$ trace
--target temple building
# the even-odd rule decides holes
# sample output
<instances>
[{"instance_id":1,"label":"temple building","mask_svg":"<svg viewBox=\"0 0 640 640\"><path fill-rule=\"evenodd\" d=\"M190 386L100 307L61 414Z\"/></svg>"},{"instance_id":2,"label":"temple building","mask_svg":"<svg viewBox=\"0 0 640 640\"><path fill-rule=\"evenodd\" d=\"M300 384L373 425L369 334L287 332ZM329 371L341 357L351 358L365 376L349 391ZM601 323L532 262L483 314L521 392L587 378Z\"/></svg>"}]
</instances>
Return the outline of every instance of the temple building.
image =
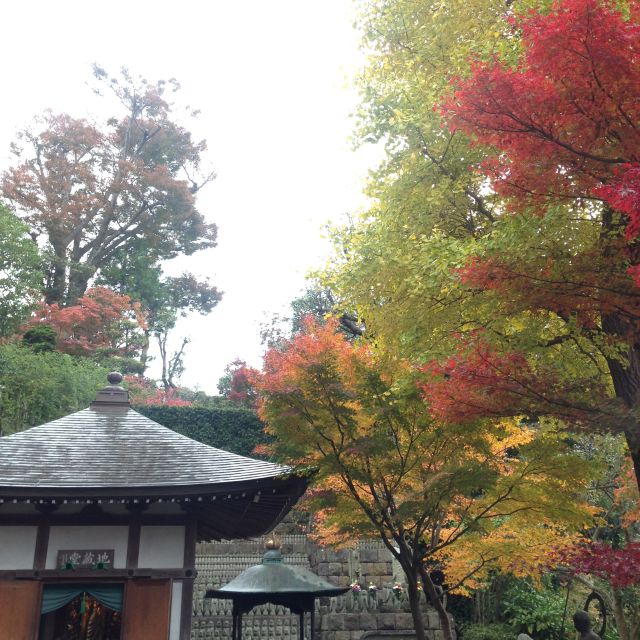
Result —
<instances>
[{"instance_id":1,"label":"temple building","mask_svg":"<svg viewBox=\"0 0 640 640\"><path fill-rule=\"evenodd\" d=\"M131 410L121 374L109 374L109 385L100 391L90 407L57 420L0 439L0 640L186 640L190 638L196 542L253 537L267 533L283 518L307 487L304 479L288 474L284 467L222 451L178 434Z\"/></svg>"}]
</instances>

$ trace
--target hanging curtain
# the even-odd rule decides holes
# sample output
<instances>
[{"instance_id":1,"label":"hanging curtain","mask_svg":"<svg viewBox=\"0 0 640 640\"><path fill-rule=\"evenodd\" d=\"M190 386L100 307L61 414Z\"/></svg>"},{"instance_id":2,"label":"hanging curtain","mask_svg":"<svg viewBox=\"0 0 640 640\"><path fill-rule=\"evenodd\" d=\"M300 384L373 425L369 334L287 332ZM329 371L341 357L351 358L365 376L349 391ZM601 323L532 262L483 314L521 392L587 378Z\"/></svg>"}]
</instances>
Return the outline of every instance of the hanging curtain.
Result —
<instances>
[{"instance_id":1,"label":"hanging curtain","mask_svg":"<svg viewBox=\"0 0 640 640\"><path fill-rule=\"evenodd\" d=\"M106 607L119 612L122 611L123 605L123 585L113 584L105 584L101 585L90 585L87 589L88 593Z\"/></svg>"},{"instance_id":2,"label":"hanging curtain","mask_svg":"<svg viewBox=\"0 0 640 640\"><path fill-rule=\"evenodd\" d=\"M83 592L83 589L79 589L77 585L51 586L44 586L42 601L41 613L45 614L64 606L74 599L78 595Z\"/></svg>"},{"instance_id":3,"label":"hanging curtain","mask_svg":"<svg viewBox=\"0 0 640 640\"><path fill-rule=\"evenodd\" d=\"M46 614L62 607L69 603L76 597L84 592L88 593L106 607L116 611L121 611L123 602L123 585L115 584L71 584L67 585L45 585L43 592L41 613Z\"/></svg>"}]
</instances>

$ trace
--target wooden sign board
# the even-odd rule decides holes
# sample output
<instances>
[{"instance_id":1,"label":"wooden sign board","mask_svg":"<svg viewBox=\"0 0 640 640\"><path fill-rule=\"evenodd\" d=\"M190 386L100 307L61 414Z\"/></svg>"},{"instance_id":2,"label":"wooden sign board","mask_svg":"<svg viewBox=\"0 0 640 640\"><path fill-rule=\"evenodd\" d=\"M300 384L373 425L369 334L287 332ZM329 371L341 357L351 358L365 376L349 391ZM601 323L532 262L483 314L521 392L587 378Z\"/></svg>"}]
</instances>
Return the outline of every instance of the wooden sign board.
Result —
<instances>
[{"instance_id":1,"label":"wooden sign board","mask_svg":"<svg viewBox=\"0 0 640 640\"><path fill-rule=\"evenodd\" d=\"M114 561L114 549L80 549L78 550L59 550L57 558L57 569L112 569Z\"/></svg>"}]
</instances>

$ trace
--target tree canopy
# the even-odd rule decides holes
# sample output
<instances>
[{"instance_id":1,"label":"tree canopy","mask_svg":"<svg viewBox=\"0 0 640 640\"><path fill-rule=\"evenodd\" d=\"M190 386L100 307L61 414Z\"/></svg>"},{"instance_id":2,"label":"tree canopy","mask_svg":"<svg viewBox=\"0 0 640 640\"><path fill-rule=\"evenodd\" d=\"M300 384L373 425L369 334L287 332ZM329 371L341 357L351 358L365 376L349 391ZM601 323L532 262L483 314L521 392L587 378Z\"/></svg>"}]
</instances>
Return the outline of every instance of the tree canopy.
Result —
<instances>
[{"instance_id":1,"label":"tree canopy","mask_svg":"<svg viewBox=\"0 0 640 640\"><path fill-rule=\"evenodd\" d=\"M380 344L422 367L425 377L423 389L431 410L441 419L470 420L480 416L551 415L575 429L623 431L640 478L640 428L636 419L638 290L632 276L636 248L628 233L628 218L611 208L612 188L617 194L637 156L638 3L624 3L626 13L594 0L567 0L529 12L528 3L466 3L419 7L411 2L374 3L369 10L375 49L367 74L378 93L365 95L364 128L388 139L388 159L372 182L373 207L365 213L361 223L336 233L338 248L335 261L324 274L324 282L365 320L370 335ZM473 28L460 34L473 9L491 37L480 43Z\"/></svg>"},{"instance_id":2,"label":"tree canopy","mask_svg":"<svg viewBox=\"0 0 640 640\"><path fill-rule=\"evenodd\" d=\"M393 399L404 421L421 410L422 424L445 433L467 433L471 443L507 426L520 443L511 450L520 465L525 445L538 446L551 436L595 467L575 432L623 434L637 489L640 484L640 450L638 336L638 176L639 6L637 1L601 2L596 0L428 2L412 0L373 0L360 5L367 65L362 75L359 140L383 142L387 156L371 178L367 191L372 203L352 224L334 230L336 252L318 278L334 299L364 321L367 331L352 347L375 361L375 370L358 369L338 345L331 360L317 354L324 340L307 336L308 353L292 337L267 355L264 372L264 418L284 435L277 450L293 459L305 448L293 432L293 420L317 425L304 434L328 455L335 455L356 429L385 423L368 403L362 379L372 383L377 373L387 385L371 397ZM326 540L355 534L373 499L357 501L344 481L348 498L330 498L338 485L327 487L319 473L318 492L324 518L344 513L344 520L320 530ZM493 535L499 549L508 548L513 537L483 530L437 558L461 576L482 545L488 558ZM599 541L632 559L637 531L630 529L625 539ZM607 520L611 508L595 500L592 512ZM395 395L400 387L415 394L413 406ZM617 491L625 482L616 473L609 481ZM364 471L354 466L355 475L368 491ZM364 446L353 444L363 459L373 450ZM337 441L328 431L344 425ZM429 442L420 443L428 458ZM385 449L396 454L392 440ZM348 447L341 456L350 463Z\"/></svg>"},{"instance_id":3,"label":"tree canopy","mask_svg":"<svg viewBox=\"0 0 640 640\"><path fill-rule=\"evenodd\" d=\"M199 178L201 155L206 147L205 142L195 142L187 130L172 119L168 94L179 89L176 81L151 83L135 79L125 71L120 78L110 78L102 69L95 67L95 76L117 99L122 111L108 120L103 126L65 114L45 113L30 129L26 129L12 147L17 164L4 173L1 188L32 232L47 248L46 302L73 305L85 292L91 278L114 259L119 250L130 250L143 238L146 253L157 261L215 246L217 229L196 208L195 195L204 184L213 178L212 172Z\"/></svg>"},{"instance_id":4,"label":"tree canopy","mask_svg":"<svg viewBox=\"0 0 640 640\"><path fill-rule=\"evenodd\" d=\"M0 204L0 337L5 337L15 332L38 302L42 276L42 260L36 244L28 235L28 227L23 223L4 205Z\"/></svg>"},{"instance_id":5,"label":"tree canopy","mask_svg":"<svg viewBox=\"0 0 640 640\"><path fill-rule=\"evenodd\" d=\"M475 142L494 149L480 165L494 190L504 197L505 211L519 214L540 237L526 256L516 255L504 240L468 258L460 274L461 283L477 291L490 291L503 301L503 308L512 315L528 313L558 327L547 334L547 342L579 341L605 375L580 379L601 404L606 401L609 384L627 409L624 431L640 484L640 423L629 415L636 407L640 385L636 362L640 356L637 345L640 293L628 270L636 264L633 227L622 230L632 220L601 201L602 190L617 187L621 173L640 158L640 107L638 103L640 46L639 4L630 1L628 18L617 7L591 0L566 0L556 3L548 14L530 14L513 22L521 32L523 52L515 69L498 60L474 65L469 79L458 81L456 94L443 104L450 127L471 135ZM540 217L556 217L556 226L550 229ZM509 229L514 227L511 213L504 214ZM576 404L567 394L563 394L567 406Z\"/></svg>"},{"instance_id":6,"label":"tree canopy","mask_svg":"<svg viewBox=\"0 0 640 640\"><path fill-rule=\"evenodd\" d=\"M426 409L410 363L390 360L364 343L354 344L338 331L337 319L321 325L309 318L304 332L266 353L263 372L254 374L253 383L261 396L259 415L267 423L267 433L275 437L272 450L281 461L317 471L310 495L319 536L326 542L344 543L361 536L379 536L405 572L417 634L424 627L417 601L416 583L421 580L434 605L440 610L443 627L450 637L449 623L426 567L427 563L437 561L446 566L455 589L473 574L503 565L514 571L531 571L552 544L561 545L563 536L589 519L580 496L590 473L586 466L573 454L553 428L526 429L514 421L476 421L464 424L433 419Z\"/></svg>"},{"instance_id":7,"label":"tree canopy","mask_svg":"<svg viewBox=\"0 0 640 640\"><path fill-rule=\"evenodd\" d=\"M124 70L114 78L95 65L96 94L113 99L118 111L103 124L48 111L21 133L12 148L16 163L2 174L1 189L22 222L14 221L14 235L27 231L32 240L18 248L16 238L7 252L25 263L19 286L25 309L37 302L37 289L44 300L38 319L46 318L60 335L55 348L68 353L116 358L114 365L128 372L143 373L148 362L150 338L155 337L162 361L164 389L174 388L182 369L186 337L177 352L169 353L168 335L180 317L192 311L208 314L222 297L219 289L187 272L175 277L163 276L163 261L215 246L217 229L197 208L196 199L199 190L216 176L202 169L202 158L207 143L193 139L171 99L180 87L175 80L151 83ZM40 269L26 263L25 247L32 251L41 248ZM24 314L0 332L18 329ZM34 288L33 294L24 290L28 283ZM16 315L7 303L6 313ZM119 313L121 322L112 322ZM186 121L197 114L189 112ZM107 321L109 337L105 339Z\"/></svg>"}]
</instances>

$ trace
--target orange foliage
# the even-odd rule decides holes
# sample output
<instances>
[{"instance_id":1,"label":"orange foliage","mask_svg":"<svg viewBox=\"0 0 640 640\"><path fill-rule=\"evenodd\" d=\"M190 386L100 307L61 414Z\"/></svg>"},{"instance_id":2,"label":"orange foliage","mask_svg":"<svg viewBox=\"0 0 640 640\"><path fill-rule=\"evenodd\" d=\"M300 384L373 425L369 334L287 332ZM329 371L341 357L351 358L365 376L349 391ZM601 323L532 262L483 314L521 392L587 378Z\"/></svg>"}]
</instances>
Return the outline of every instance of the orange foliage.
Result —
<instances>
[{"instance_id":1,"label":"orange foliage","mask_svg":"<svg viewBox=\"0 0 640 640\"><path fill-rule=\"evenodd\" d=\"M353 346L338 332L339 324L337 318L329 318L324 324L318 323L313 316L307 316L302 321L303 330L292 339L284 342L277 348L270 349L264 356L263 375L253 378L252 382L262 391L270 393L285 393L299 384L301 370L308 370L321 365L328 365L339 368L341 379L347 384L354 384L356 361L361 358L366 362L371 362L371 354L365 346Z\"/></svg>"},{"instance_id":2,"label":"orange foliage","mask_svg":"<svg viewBox=\"0 0 640 640\"><path fill-rule=\"evenodd\" d=\"M125 376L125 379L129 393L130 400L133 405L139 405L155 406L159 405L172 406L192 406L192 402L183 399L179 397L179 389L168 389L170 390L159 389L151 379L134 376Z\"/></svg>"},{"instance_id":3,"label":"orange foliage","mask_svg":"<svg viewBox=\"0 0 640 640\"><path fill-rule=\"evenodd\" d=\"M565 528L559 527L550 519L542 518L537 527L520 521L514 517L512 521L490 532L485 531L481 536L470 536L465 540L465 544L452 546L446 553L439 554L438 558L446 565L448 579L454 584L478 567L479 562L485 563L459 586L458 592L467 592L477 588L482 588L491 578L492 572L498 569L503 573L508 573L517 577L529 577L537 582L549 569L550 561L559 551L571 549L581 538L580 534L568 532Z\"/></svg>"},{"instance_id":4,"label":"orange foliage","mask_svg":"<svg viewBox=\"0 0 640 640\"><path fill-rule=\"evenodd\" d=\"M617 505L620 509L622 514L621 523L623 527L631 527L640 521L640 494L631 460L627 459L622 473L618 479L619 485L614 494Z\"/></svg>"},{"instance_id":5,"label":"orange foliage","mask_svg":"<svg viewBox=\"0 0 640 640\"><path fill-rule=\"evenodd\" d=\"M169 406L192 406L192 402L183 399L179 397L179 390L172 388L167 389L156 389L154 394L146 399L144 403L149 406L156 406L160 405Z\"/></svg>"},{"instance_id":6,"label":"orange foliage","mask_svg":"<svg viewBox=\"0 0 640 640\"><path fill-rule=\"evenodd\" d=\"M272 450L281 461L316 471L304 505L314 516L316 539L327 544L349 545L361 537L379 536L388 540L414 569L407 581L415 583L421 561L427 557L445 563L451 577L461 580L472 571L482 572L496 566L524 573L538 570L542 552L573 528L580 528L591 515L580 498L589 471L567 448L558 435L548 430L523 428L517 420L471 420L464 424L434 420L417 387L418 373L405 362L399 365L362 341L353 345L340 334L335 319L321 325L307 318L303 332L266 354L262 373L253 373L252 383L260 395L260 416L275 439ZM424 555L412 552L425 544Z\"/></svg>"}]
</instances>

